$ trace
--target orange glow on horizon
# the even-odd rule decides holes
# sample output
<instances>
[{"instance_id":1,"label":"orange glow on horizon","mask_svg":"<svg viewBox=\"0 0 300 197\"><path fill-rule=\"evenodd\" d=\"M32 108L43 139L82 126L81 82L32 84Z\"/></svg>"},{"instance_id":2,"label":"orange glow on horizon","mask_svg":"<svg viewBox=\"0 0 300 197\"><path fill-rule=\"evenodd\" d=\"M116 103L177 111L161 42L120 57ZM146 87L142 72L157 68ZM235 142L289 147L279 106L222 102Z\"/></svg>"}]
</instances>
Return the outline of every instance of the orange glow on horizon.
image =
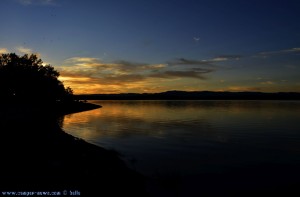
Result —
<instances>
[{"instance_id":1,"label":"orange glow on horizon","mask_svg":"<svg viewBox=\"0 0 300 197\"><path fill-rule=\"evenodd\" d=\"M265 84L258 83L251 86L244 85L240 84L235 86L222 83L208 83L207 81L203 82L198 80L188 79L163 79L149 78L144 80L138 81L129 82L111 81L99 78L94 78L83 76L60 76L59 79L64 83L65 87L71 87L75 94L108 94L131 93L155 93L168 91L172 90L189 91L220 91L241 92L245 91L252 92L297 92L297 90L300 90L298 86L283 86L279 87L269 83Z\"/></svg>"}]
</instances>

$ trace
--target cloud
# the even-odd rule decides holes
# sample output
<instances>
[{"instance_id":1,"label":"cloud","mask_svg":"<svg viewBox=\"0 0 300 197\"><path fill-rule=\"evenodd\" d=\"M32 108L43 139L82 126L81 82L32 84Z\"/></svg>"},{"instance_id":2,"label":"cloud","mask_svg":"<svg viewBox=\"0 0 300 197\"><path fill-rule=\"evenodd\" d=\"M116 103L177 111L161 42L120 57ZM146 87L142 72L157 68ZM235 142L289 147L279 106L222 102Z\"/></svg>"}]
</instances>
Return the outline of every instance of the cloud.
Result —
<instances>
[{"instance_id":1,"label":"cloud","mask_svg":"<svg viewBox=\"0 0 300 197\"><path fill-rule=\"evenodd\" d=\"M260 56L265 57L275 55L287 54L292 53L300 53L300 48L298 47L299 48L294 48L281 50L275 51L269 51L261 52L257 55Z\"/></svg>"},{"instance_id":2,"label":"cloud","mask_svg":"<svg viewBox=\"0 0 300 197\"><path fill-rule=\"evenodd\" d=\"M220 55L222 56L218 56L210 60L213 62L227 61L232 60L238 60L244 56L238 55Z\"/></svg>"},{"instance_id":3,"label":"cloud","mask_svg":"<svg viewBox=\"0 0 300 197\"><path fill-rule=\"evenodd\" d=\"M20 46L21 47L16 47L16 50L20 53L28 54L32 54L33 52L33 50L29 48L27 48Z\"/></svg>"},{"instance_id":4,"label":"cloud","mask_svg":"<svg viewBox=\"0 0 300 197\"><path fill-rule=\"evenodd\" d=\"M203 72L204 71L190 70L188 71L167 71L159 73L156 73L148 76L148 77L163 78L190 78L201 79L203 80L207 78L207 77L202 74L204 74L208 73L207 71Z\"/></svg>"},{"instance_id":5,"label":"cloud","mask_svg":"<svg viewBox=\"0 0 300 197\"><path fill-rule=\"evenodd\" d=\"M7 48L0 48L0 54L10 53L9 52Z\"/></svg>"},{"instance_id":6,"label":"cloud","mask_svg":"<svg viewBox=\"0 0 300 197\"><path fill-rule=\"evenodd\" d=\"M148 80L145 76L136 74L126 75L119 75L121 76L113 75L107 75L100 77L87 77L80 74L77 75L73 73L69 73L63 72L59 79L64 82L65 85L73 88L76 94L89 93L114 93L127 92L131 92L137 89L140 91L154 86L148 84L151 84L151 80Z\"/></svg>"},{"instance_id":7,"label":"cloud","mask_svg":"<svg viewBox=\"0 0 300 197\"><path fill-rule=\"evenodd\" d=\"M104 63L100 60L96 58L82 57L73 57L64 61L70 65L60 67L59 69L61 73L69 76L76 75L76 76L93 77L105 79L109 81L131 81L139 81L143 80L147 78L168 78L166 79L175 78L190 78L205 79L204 75L215 70L211 68L186 68L182 70L176 70L172 68L166 64L155 64L139 63L127 61L122 60L111 63Z\"/></svg>"},{"instance_id":8,"label":"cloud","mask_svg":"<svg viewBox=\"0 0 300 197\"><path fill-rule=\"evenodd\" d=\"M61 67L62 70L67 71L65 70L70 70L74 73L78 72L87 76L108 75L123 75L135 73L156 72L166 67L166 64L153 64L139 63L121 60L110 63L106 63L97 58L83 57L75 57L65 60L66 66Z\"/></svg>"},{"instance_id":9,"label":"cloud","mask_svg":"<svg viewBox=\"0 0 300 197\"><path fill-rule=\"evenodd\" d=\"M14 53L29 54L35 54L39 57L42 55L39 53L35 53L33 49L22 47L24 46L17 46L19 47L14 47L13 51L12 52L7 49L8 48L0 48L0 54L3 53Z\"/></svg>"},{"instance_id":10,"label":"cloud","mask_svg":"<svg viewBox=\"0 0 300 197\"><path fill-rule=\"evenodd\" d=\"M114 63L118 70L124 73L135 71L135 72L140 71L156 71L164 68L168 66L165 64L152 64L142 63L132 62L121 60L119 61L115 61Z\"/></svg>"},{"instance_id":11,"label":"cloud","mask_svg":"<svg viewBox=\"0 0 300 197\"><path fill-rule=\"evenodd\" d=\"M294 48L285 50L283 51L287 52L300 52L300 48Z\"/></svg>"},{"instance_id":12,"label":"cloud","mask_svg":"<svg viewBox=\"0 0 300 197\"><path fill-rule=\"evenodd\" d=\"M98 58L84 57L71 57L73 58L69 58L64 61L67 63L77 63L86 62L88 63L93 62L97 62L101 59Z\"/></svg>"},{"instance_id":13,"label":"cloud","mask_svg":"<svg viewBox=\"0 0 300 197\"><path fill-rule=\"evenodd\" d=\"M53 0L18 0L16 1L23 5L56 5L55 1Z\"/></svg>"},{"instance_id":14,"label":"cloud","mask_svg":"<svg viewBox=\"0 0 300 197\"><path fill-rule=\"evenodd\" d=\"M123 75L106 76L102 79L106 82L104 83L115 84L121 85L124 84L131 83L144 81L144 80L148 77L140 74L125 74Z\"/></svg>"},{"instance_id":15,"label":"cloud","mask_svg":"<svg viewBox=\"0 0 300 197\"><path fill-rule=\"evenodd\" d=\"M103 62L99 58L83 57L73 57L65 60L65 65L57 67L57 69L61 75L60 80L64 81L64 83L74 88L75 91L79 89L83 91L83 87L90 89L95 86L100 85L102 89L109 86L119 89L126 87L130 92L129 87L142 89L148 87L148 90L154 83L158 88L160 81L171 81L181 79L190 79L203 80L207 79L207 74L212 72L216 69L208 68L193 67L179 68L181 69L165 64L153 64L143 63L121 60L109 63ZM149 84L148 86L144 84Z\"/></svg>"},{"instance_id":16,"label":"cloud","mask_svg":"<svg viewBox=\"0 0 300 197\"><path fill-rule=\"evenodd\" d=\"M272 81L263 81L265 82L261 82L260 84L265 85L273 85L275 83Z\"/></svg>"},{"instance_id":17,"label":"cloud","mask_svg":"<svg viewBox=\"0 0 300 197\"><path fill-rule=\"evenodd\" d=\"M238 60L243 57L240 55L222 55L210 59L204 60L197 60L182 58L177 58L176 60L168 62L168 64L172 66L187 65L202 66L217 67L219 66L216 66L216 63L221 62L233 60Z\"/></svg>"},{"instance_id":18,"label":"cloud","mask_svg":"<svg viewBox=\"0 0 300 197\"><path fill-rule=\"evenodd\" d=\"M224 91L231 91L235 92L250 91L260 91L261 89L260 87L256 87L240 86L231 86L227 87Z\"/></svg>"},{"instance_id":19,"label":"cloud","mask_svg":"<svg viewBox=\"0 0 300 197\"><path fill-rule=\"evenodd\" d=\"M168 62L168 65L197 65L204 66L202 65L207 66L212 66L213 61L203 60L194 60L183 58L179 58L174 61L172 61Z\"/></svg>"},{"instance_id":20,"label":"cloud","mask_svg":"<svg viewBox=\"0 0 300 197\"><path fill-rule=\"evenodd\" d=\"M221 57L217 57L215 58L214 58L210 61L213 62L218 62L227 61L228 59L229 58Z\"/></svg>"}]
</instances>

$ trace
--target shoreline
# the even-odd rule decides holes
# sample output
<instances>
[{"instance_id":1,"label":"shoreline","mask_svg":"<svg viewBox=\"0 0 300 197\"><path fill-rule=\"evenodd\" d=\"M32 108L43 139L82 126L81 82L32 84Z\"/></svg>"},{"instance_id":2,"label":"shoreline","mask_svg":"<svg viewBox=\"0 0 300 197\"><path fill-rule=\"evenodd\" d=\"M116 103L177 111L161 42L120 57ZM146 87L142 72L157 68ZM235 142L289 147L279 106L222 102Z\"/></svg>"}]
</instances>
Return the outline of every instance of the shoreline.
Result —
<instances>
[{"instance_id":1,"label":"shoreline","mask_svg":"<svg viewBox=\"0 0 300 197\"><path fill-rule=\"evenodd\" d=\"M206 91L166 91L168 92L152 93L131 93L109 94L90 94L74 95L74 98L82 100L300 100L300 92L275 92L271 93L263 92L228 92Z\"/></svg>"},{"instance_id":2,"label":"shoreline","mask_svg":"<svg viewBox=\"0 0 300 197\"><path fill-rule=\"evenodd\" d=\"M53 116L53 113L39 110L39 114L33 110L32 114L26 114L0 121L1 139L0 151L3 161L0 165L1 167L1 182L0 191L35 191L39 190L50 191L79 191L83 196L88 195L101 195L105 194L111 196L118 195L120 190L124 194L132 196L145 196L145 177L126 166L125 162L118 157L117 153L89 143L81 139L75 137L65 132L59 125L56 119L58 115ZM64 114L74 113L94 109L101 107L97 105L88 103L77 104L76 108L73 104L58 112ZM0 115L5 117L5 113ZM18 113L23 110L17 110ZM28 113L28 109L24 111Z\"/></svg>"},{"instance_id":3,"label":"shoreline","mask_svg":"<svg viewBox=\"0 0 300 197\"><path fill-rule=\"evenodd\" d=\"M140 146L142 148L137 155L125 149L124 155L134 159L128 160L131 166L139 172L147 177L147 190L151 196L196 196L197 193L200 196L228 196L234 195L239 196L261 196L260 194L266 196L278 194L286 195L287 193L291 194L299 191L296 186L299 182L295 179L299 174L299 165L291 163L284 163L277 162L261 163L251 159L255 158L253 156L256 151L251 150L244 147L228 145L228 151L224 145L224 151L232 154L224 154L224 163L229 155L233 158L247 159L239 154L243 152L250 154L251 160L255 162L247 164L247 162L242 165L236 165L232 163L229 165L219 167L212 170L208 170L207 166L203 165L204 169L199 172L191 174L185 174L184 170L179 170L171 164L169 169L164 165L165 169L158 170L161 165L156 165L152 162L154 157L156 162L163 163L163 158L150 155L150 161L146 158L150 152L149 146L143 147L143 143L138 142L138 145L130 148L136 152ZM114 109L120 109L120 112L125 112L119 104L126 101L116 101L117 105L112 108L108 107L111 101L105 102L95 101L96 104L99 103L104 106L103 110L103 114L107 114L106 118L111 116L110 112ZM198 155L204 163L209 162L214 156L215 152L211 152L209 148L206 149L204 144L202 153ZM178 166L185 162L185 160L176 159L176 155L172 158L172 150L168 149L167 154L168 158L178 162ZM117 114L134 124L141 123L140 119L136 122L123 114ZM254 101L244 107L251 112L253 112L253 107L257 106ZM124 150L121 141L110 141L111 145L116 144L120 150ZM135 105L130 104L132 110L138 109L149 112L148 108L140 108ZM132 130L132 127L126 127L127 125L121 124L120 129ZM267 101L262 105L258 104L259 108L262 106L267 107L274 106L274 104L269 105ZM108 118L102 123L106 125L110 124L111 120ZM154 127L141 126L143 132L147 128L156 128ZM95 116L94 118L90 118L90 120L99 120L100 116ZM211 146L217 153L218 146ZM218 159L222 164L222 155L220 154ZM221 106L210 103L209 107ZM180 107L193 106L185 105L176 105ZM145 157L141 157L142 153L146 153ZM168 106L173 108L175 105L163 105ZM276 107L278 107L281 102L277 102ZM276 151L270 154L281 153ZM124 141L133 139L129 137ZM136 134L130 134L127 136L133 136ZM125 104L127 110L129 105ZM186 152L177 151L182 154ZM274 111L271 107L269 111ZM188 157L186 161L191 161ZM188 169L186 168L178 167L181 169ZM222 141L224 144L229 142ZM147 131L146 134L153 131ZM222 152L223 148L218 150ZM257 156L258 159L263 157ZM217 143L221 143L218 139ZM155 152L150 153L155 155ZM216 152L216 157L219 156ZM139 140L143 138L136 138ZM167 140L164 142L171 142ZM286 153L293 153L292 151ZM203 105L200 107L203 109ZM263 156L269 156L267 154ZM293 105L288 106L293 107ZM260 109L263 113L264 111Z\"/></svg>"},{"instance_id":4,"label":"shoreline","mask_svg":"<svg viewBox=\"0 0 300 197\"><path fill-rule=\"evenodd\" d=\"M97 109L102 107L103 106L87 102L77 101L73 101L75 102L67 103L58 103L55 108L59 115L64 115L86 111Z\"/></svg>"}]
</instances>

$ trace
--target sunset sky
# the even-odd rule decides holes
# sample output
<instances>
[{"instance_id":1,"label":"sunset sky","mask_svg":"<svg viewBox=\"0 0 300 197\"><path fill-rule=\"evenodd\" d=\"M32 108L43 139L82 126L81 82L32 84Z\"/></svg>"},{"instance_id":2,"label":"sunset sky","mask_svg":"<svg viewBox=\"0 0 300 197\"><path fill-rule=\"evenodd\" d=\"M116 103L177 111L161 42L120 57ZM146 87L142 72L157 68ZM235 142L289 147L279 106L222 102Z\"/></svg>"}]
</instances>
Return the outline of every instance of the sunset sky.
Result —
<instances>
[{"instance_id":1,"label":"sunset sky","mask_svg":"<svg viewBox=\"0 0 300 197\"><path fill-rule=\"evenodd\" d=\"M121 93L132 92L137 93L176 90L199 91L205 90L216 91L254 91L275 92L300 91L300 0L227 0L150 0L146 1L134 0L1 0L0 13L1 22L0 35L0 53L7 53L12 52L21 55L27 53L37 53L45 63L54 66L61 74L60 80L64 81L65 85L73 88L75 94L90 93Z\"/></svg>"}]
</instances>

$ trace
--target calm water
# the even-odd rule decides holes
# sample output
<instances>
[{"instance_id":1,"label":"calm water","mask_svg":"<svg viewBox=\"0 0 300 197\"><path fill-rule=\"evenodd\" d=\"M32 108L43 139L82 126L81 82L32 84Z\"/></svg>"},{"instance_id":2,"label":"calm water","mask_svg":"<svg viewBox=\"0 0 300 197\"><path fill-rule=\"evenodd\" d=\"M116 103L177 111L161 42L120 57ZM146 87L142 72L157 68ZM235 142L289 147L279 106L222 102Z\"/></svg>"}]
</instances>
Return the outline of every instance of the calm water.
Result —
<instances>
[{"instance_id":1,"label":"calm water","mask_svg":"<svg viewBox=\"0 0 300 197\"><path fill-rule=\"evenodd\" d=\"M272 190L283 187L284 194L281 196L288 196L285 191L299 191L300 179L300 101L295 101L91 101L104 106L99 109L65 116L63 126L66 132L107 149L113 149L119 152L130 167L152 179L147 185L152 196L223 196L227 193L242 192L236 196L244 196L250 191ZM277 191L272 194L262 196L273 196ZM294 186L294 190L291 190L290 186Z\"/></svg>"},{"instance_id":2,"label":"calm water","mask_svg":"<svg viewBox=\"0 0 300 197\"><path fill-rule=\"evenodd\" d=\"M295 101L90 101L104 106L99 109L65 116L63 126L65 131L73 135L84 139L99 146L118 151L131 167L148 176L154 176L158 174L164 174L186 176L210 172L215 173L227 171L233 168L266 164L276 164L280 165L291 164L300 164L300 101Z\"/></svg>"}]
</instances>

